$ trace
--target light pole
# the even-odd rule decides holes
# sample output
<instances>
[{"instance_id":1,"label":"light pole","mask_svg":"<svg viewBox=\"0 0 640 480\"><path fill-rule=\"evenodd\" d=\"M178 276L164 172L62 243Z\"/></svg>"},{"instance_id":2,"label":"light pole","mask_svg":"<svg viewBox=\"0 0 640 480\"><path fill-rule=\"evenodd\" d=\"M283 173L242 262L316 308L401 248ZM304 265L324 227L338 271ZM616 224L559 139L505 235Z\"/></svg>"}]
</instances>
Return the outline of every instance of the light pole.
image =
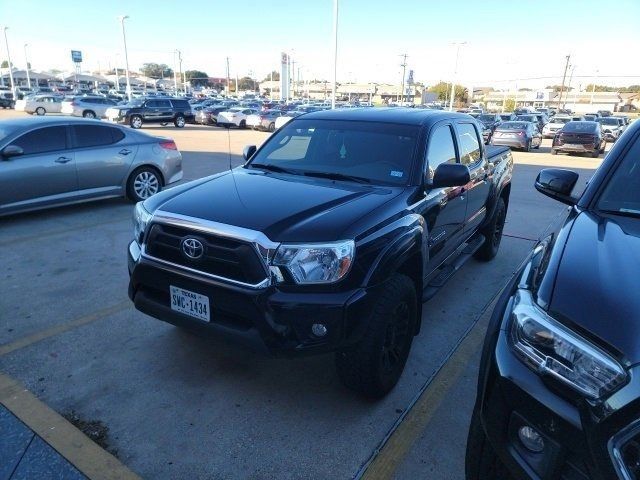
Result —
<instances>
[{"instance_id":1,"label":"light pole","mask_svg":"<svg viewBox=\"0 0 640 480\"><path fill-rule=\"evenodd\" d=\"M121 24L123 40L125 58L126 78L126 85L127 95L130 102L132 97L131 94L130 75L129 71L128 56L126 38L125 28L124 21L129 18L128 14L123 16L119 16L118 18Z\"/></svg>"},{"instance_id":2,"label":"light pole","mask_svg":"<svg viewBox=\"0 0 640 480\"><path fill-rule=\"evenodd\" d=\"M24 49L26 68L27 81L28 83L28 88L31 89L31 83L29 71L30 68L28 60L27 49L28 44L26 42L24 45Z\"/></svg>"},{"instance_id":3,"label":"light pole","mask_svg":"<svg viewBox=\"0 0 640 480\"><path fill-rule=\"evenodd\" d=\"M15 86L13 77L12 72L12 65L9 48L8 44L7 35L6 31L7 31L9 27L5 26L3 29L6 49L8 61L8 66L10 81L11 89L14 96L14 101L15 99Z\"/></svg>"},{"instance_id":4,"label":"light pole","mask_svg":"<svg viewBox=\"0 0 640 480\"><path fill-rule=\"evenodd\" d=\"M449 100L449 111L452 111L455 94L455 83L457 75L458 63L460 47L468 42L457 42L453 44L456 45L456 53L454 69L454 77L452 82L450 99Z\"/></svg>"},{"instance_id":5,"label":"light pole","mask_svg":"<svg viewBox=\"0 0 640 480\"><path fill-rule=\"evenodd\" d=\"M572 80L576 65L572 65L568 83L567 90L566 98L564 104L565 107L567 102L568 101L571 88Z\"/></svg>"},{"instance_id":6,"label":"light pole","mask_svg":"<svg viewBox=\"0 0 640 480\"><path fill-rule=\"evenodd\" d=\"M338 26L339 4L339 0L334 0L334 26L334 40L333 44L334 48L333 75L332 98L332 109L335 109L336 105L336 93L337 71L338 40Z\"/></svg>"},{"instance_id":7,"label":"light pole","mask_svg":"<svg viewBox=\"0 0 640 480\"><path fill-rule=\"evenodd\" d=\"M594 79L593 79L591 95L590 100L590 105L593 105L595 88L595 83L597 80L599 72L600 71L596 69L596 75Z\"/></svg>"}]
</instances>

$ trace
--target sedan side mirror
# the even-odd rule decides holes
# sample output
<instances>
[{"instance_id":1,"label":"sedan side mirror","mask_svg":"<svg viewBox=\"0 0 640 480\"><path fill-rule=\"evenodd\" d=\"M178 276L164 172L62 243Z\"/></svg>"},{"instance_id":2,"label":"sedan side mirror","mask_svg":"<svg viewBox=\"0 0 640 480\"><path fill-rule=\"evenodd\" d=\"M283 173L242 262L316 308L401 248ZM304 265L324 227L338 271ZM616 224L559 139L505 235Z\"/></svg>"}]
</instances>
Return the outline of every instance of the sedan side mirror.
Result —
<instances>
[{"instance_id":1,"label":"sedan side mirror","mask_svg":"<svg viewBox=\"0 0 640 480\"><path fill-rule=\"evenodd\" d=\"M15 145L9 145L2 150L1 154L4 159L12 157L19 156L24 154L22 147Z\"/></svg>"},{"instance_id":2,"label":"sedan side mirror","mask_svg":"<svg viewBox=\"0 0 640 480\"><path fill-rule=\"evenodd\" d=\"M543 169L538 175L535 182L535 188L541 193L549 197L571 206L576 204L577 199L571 196L571 194L577 182L579 175L571 170L550 168L552 169Z\"/></svg>"},{"instance_id":3,"label":"sedan side mirror","mask_svg":"<svg viewBox=\"0 0 640 480\"><path fill-rule=\"evenodd\" d=\"M443 163L438 166L435 171L430 185L434 188L461 186L465 185L470 182L470 173L467 166L460 164L455 164Z\"/></svg>"},{"instance_id":4,"label":"sedan side mirror","mask_svg":"<svg viewBox=\"0 0 640 480\"><path fill-rule=\"evenodd\" d=\"M255 145L247 145L243 150L243 156L245 160L249 160L254 153L255 153L257 149Z\"/></svg>"}]
</instances>

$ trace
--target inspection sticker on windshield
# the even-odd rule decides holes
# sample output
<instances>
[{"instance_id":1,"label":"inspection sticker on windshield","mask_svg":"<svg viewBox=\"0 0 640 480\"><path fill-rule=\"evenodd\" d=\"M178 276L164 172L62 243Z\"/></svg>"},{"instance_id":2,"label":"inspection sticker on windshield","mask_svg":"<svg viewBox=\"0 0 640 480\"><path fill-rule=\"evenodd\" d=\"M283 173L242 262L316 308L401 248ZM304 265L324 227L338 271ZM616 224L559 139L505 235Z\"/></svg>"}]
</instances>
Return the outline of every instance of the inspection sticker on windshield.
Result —
<instances>
[{"instance_id":1,"label":"inspection sticker on windshield","mask_svg":"<svg viewBox=\"0 0 640 480\"><path fill-rule=\"evenodd\" d=\"M403 177L403 172L401 171L396 171L392 170L390 173L390 176L394 177L398 177L399 178Z\"/></svg>"}]
</instances>

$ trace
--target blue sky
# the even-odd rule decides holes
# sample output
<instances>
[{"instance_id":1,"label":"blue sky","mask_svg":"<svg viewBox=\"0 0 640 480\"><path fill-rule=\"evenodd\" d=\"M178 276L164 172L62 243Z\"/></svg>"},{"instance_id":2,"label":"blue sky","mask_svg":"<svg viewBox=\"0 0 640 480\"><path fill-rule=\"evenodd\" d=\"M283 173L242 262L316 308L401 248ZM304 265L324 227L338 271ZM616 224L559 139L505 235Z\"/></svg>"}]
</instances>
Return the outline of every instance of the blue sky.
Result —
<instances>
[{"instance_id":1,"label":"blue sky","mask_svg":"<svg viewBox=\"0 0 640 480\"><path fill-rule=\"evenodd\" d=\"M338 81L397 81L400 77L400 54L407 52L409 67L415 70L415 79L430 83L453 76L454 41L468 42L461 50L458 77L461 82L477 86L497 82L505 85L534 86L553 83L552 79L526 80L532 78L562 75L565 55L572 54L576 83L589 83L595 75L617 77L607 79L609 83L640 83L640 32L637 26L640 15L640 0L618 0L608 3L592 0L487 0L483 1L371 0L340 0L339 58ZM70 49L83 50L86 71L124 63L118 15L127 14L127 36L131 69L136 69L145 61L173 64L173 50L182 49L185 69L198 68L213 76L224 75L226 55L230 57L231 74L246 75L250 70L260 79L279 64L279 51L289 50L297 60L302 76L330 78L333 0L246 0L242 2L192 0L183 2L135 0L82 1L2 0L0 4L0 23L9 26L8 35L14 65L24 66L23 44L29 42L29 55L33 68L42 70L50 68L71 69Z\"/></svg>"}]
</instances>

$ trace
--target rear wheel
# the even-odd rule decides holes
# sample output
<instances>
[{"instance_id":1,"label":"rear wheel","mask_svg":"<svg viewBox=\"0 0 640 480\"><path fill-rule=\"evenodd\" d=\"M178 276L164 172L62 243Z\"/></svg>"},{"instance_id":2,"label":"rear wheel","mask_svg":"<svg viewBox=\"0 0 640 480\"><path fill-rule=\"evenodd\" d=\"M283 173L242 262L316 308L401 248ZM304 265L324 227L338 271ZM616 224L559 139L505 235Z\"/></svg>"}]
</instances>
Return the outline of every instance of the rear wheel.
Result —
<instances>
[{"instance_id":1,"label":"rear wheel","mask_svg":"<svg viewBox=\"0 0 640 480\"><path fill-rule=\"evenodd\" d=\"M142 127L143 123L142 117L138 115L132 115L130 118L130 126L135 129L139 129Z\"/></svg>"},{"instance_id":2,"label":"rear wheel","mask_svg":"<svg viewBox=\"0 0 640 480\"><path fill-rule=\"evenodd\" d=\"M593 151L591 156L593 157L591 158L598 158L600 154L600 153L599 149L597 149Z\"/></svg>"},{"instance_id":3,"label":"rear wheel","mask_svg":"<svg viewBox=\"0 0 640 480\"><path fill-rule=\"evenodd\" d=\"M489 223L480 231L485 237L485 243L478 249L474 255L475 258L482 261L490 261L496 256L501 242L506 216L506 205L503 198L499 196L495 209L493 217Z\"/></svg>"},{"instance_id":4,"label":"rear wheel","mask_svg":"<svg viewBox=\"0 0 640 480\"><path fill-rule=\"evenodd\" d=\"M183 128L185 125L185 120L184 116L180 115L179 115L175 118L174 123L175 127L179 128Z\"/></svg>"},{"instance_id":5,"label":"rear wheel","mask_svg":"<svg viewBox=\"0 0 640 480\"><path fill-rule=\"evenodd\" d=\"M38 107L35 111L37 115L42 116L46 114L46 110L42 107Z\"/></svg>"},{"instance_id":6,"label":"rear wheel","mask_svg":"<svg viewBox=\"0 0 640 480\"><path fill-rule=\"evenodd\" d=\"M417 296L414 284L408 276L396 274L388 282L378 298L368 319L363 319L367 324L367 329L362 340L352 349L336 353L336 366L339 377L344 385L367 397L380 398L390 392L397 383L402 373L409 354L416 326L417 306Z\"/></svg>"},{"instance_id":7,"label":"rear wheel","mask_svg":"<svg viewBox=\"0 0 640 480\"><path fill-rule=\"evenodd\" d=\"M557 150L552 148L551 150L551 154L553 155L557 155L558 151Z\"/></svg>"},{"instance_id":8,"label":"rear wheel","mask_svg":"<svg viewBox=\"0 0 640 480\"><path fill-rule=\"evenodd\" d=\"M92 119L96 118L96 114L92 111L88 110L90 111L87 111L83 112L83 117L86 118Z\"/></svg>"},{"instance_id":9,"label":"rear wheel","mask_svg":"<svg viewBox=\"0 0 640 480\"><path fill-rule=\"evenodd\" d=\"M239 128L244 129L246 128L246 122L245 120L241 120L239 126Z\"/></svg>"},{"instance_id":10,"label":"rear wheel","mask_svg":"<svg viewBox=\"0 0 640 480\"><path fill-rule=\"evenodd\" d=\"M481 423L479 412L474 408L467 440L465 462L465 474L466 480L513 480L513 478L497 456L493 448L487 438Z\"/></svg>"},{"instance_id":11,"label":"rear wheel","mask_svg":"<svg viewBox=\"0 0 640 480\"><path fill-rule=\"evenodd\" d=\"M528 139L525 149L526 152L530 152L532 147L532 141Z\"/></svg>"},{"instance_id":12,"label":"rear wheel","mask_svg":"<svg viewBox=\"0 0 640 480\"><path fill-rule=\"evenodd\" d=\"M144 200L157 193L162 189L162 179L159 173L153 167L142 167L135 170L130 176L127 183L127 195L129 199L136 202Z\"/></svg>"},{"instance_id":13,"label":"rear wheel","mask_svg":"<svg viewBox=\"0 0 640 480\"><path fill-rule=\"evenodd\" d=\"M268 131L270 132L274 132L275 130L275 122L274 124L273 122L269 124Z\"/></svg>"}]
</instances>

